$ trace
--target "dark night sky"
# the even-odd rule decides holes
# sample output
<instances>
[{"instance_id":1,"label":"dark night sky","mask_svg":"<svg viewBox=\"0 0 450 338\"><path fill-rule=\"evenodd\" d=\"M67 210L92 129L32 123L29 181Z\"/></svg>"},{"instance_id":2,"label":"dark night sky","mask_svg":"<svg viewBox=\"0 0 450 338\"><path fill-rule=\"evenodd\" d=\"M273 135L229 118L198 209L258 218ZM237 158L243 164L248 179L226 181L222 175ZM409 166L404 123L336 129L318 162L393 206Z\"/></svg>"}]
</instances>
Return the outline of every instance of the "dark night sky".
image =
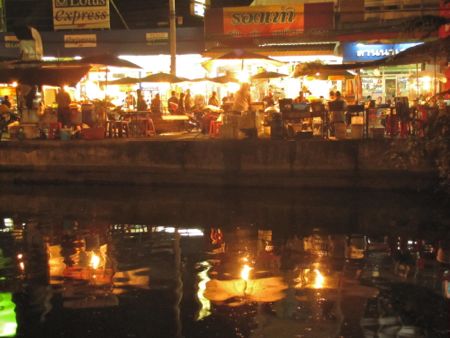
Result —
<instances>
[{"instance_id":1,"label":"dark night sky","mask_svg":"<svg viewBox=\"0 0 450 338\"><path fill-rule=\"evenodd\" d=\"M15 25L30 25L35 27L42 31L53 30L52 21L52 0L6 0L6 12L8 29L10 32ZM168 10L168 0L114 0L121 13L130 28L144 28L161 26L163 22L167 22ZM183 16L184 22L183 26L196 26L203 25L202 19L190 16L189 11L189 0L176 0L177 16ZM252 0L211 0L211 7L245 6L250 4ZM111 28L116 29L124 28L117 14L110 6Z\"/></svg>"}]
</instances>

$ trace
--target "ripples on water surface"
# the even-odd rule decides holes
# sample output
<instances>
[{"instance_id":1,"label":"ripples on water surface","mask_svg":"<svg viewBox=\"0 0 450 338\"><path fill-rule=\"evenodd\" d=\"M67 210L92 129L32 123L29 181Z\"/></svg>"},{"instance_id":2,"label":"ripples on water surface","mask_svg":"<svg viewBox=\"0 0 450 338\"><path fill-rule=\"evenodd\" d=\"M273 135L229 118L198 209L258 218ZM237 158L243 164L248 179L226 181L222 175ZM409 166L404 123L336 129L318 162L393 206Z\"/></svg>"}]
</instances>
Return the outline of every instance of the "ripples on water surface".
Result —
<instances>
[{"instance_id":1,"label":"ripples on water surface","mask_svg":"<svg viewBox=\"0 0 450 338\"><path fill-rule=\"evenodd\" d=\"M448 337L448 302L444 299L441 284L442 267L435 260L438 241L448 239L449 217L444 201L429 196L375 193L297 191L152 189L95 187L80 188L70 187L0 188L0 337L162 337L312 337L400 337L404 333L416 332L412 337ZM416 272L414 256L420 251L425 258L425 266Z\"/></svg>"}]
</instances>

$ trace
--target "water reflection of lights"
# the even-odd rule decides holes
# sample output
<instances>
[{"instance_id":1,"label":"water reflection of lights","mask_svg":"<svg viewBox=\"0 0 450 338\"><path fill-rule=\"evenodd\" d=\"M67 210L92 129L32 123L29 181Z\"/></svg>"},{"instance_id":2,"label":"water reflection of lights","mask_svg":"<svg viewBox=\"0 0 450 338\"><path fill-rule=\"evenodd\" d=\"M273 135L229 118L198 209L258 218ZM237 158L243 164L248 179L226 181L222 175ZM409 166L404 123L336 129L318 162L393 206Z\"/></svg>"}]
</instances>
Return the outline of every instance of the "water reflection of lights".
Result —
<instances>
[{"instance_id":1,"label":"water reflection of lights","mask_svg":"<svg viewBox=\"0 0 450 338\"><path fill-rule=\"evenodd\" d=\"M100 256L94 253L93 252L90 261L90 266L94 269L98 269L98 268L100 265Z\"/></svg>"},{"instance_id":2,"label":"water reflection of lights","mask_svg":"<svg viewBox=\"0 0 450 338\"><path fill-rule=\"evenodd\" d=\"M181 237L200 237L204 236L204 232L200 229L194 228L178 228L172 227L158 226L151 229L153 230L151 231L156 232L175 233L176 229L177 230Z\"/></svg>"},{"instance_id":3,"label":"water reflection of lights","mask_svg":"<svg viewBox=\"0 0 450 338\"><path fill-rule=\"evenodd\" d=\"M3 220L4 228L2 227L0 227L0 232L11 232L13 230L14 224L13 220L10 218L4 218Z\"/></svg>"},{"instance_id":4,"label":"water reflection of lights","mask_svg":"<svg viewBox=\"0 0 450 338\"><path fill-rule=\"evenodd\" d=\"M200 266L204 269L197 274L199 279L197 295L199 301L201 305L197 318L198 321L210 315L211 313L211 302L205 297L206 285L210 280L208 273L212 266L208 261L200 262Z\"/></svg>"},{"instance_id":5,"label":"water reflection of lights","mask_svg":"<svg viewBox=\"0 0 450 338\"><path fill-rule=\"evenodd\" d=\"M301 270L299 275L295 280L296 284L295 288L301 288L308 287L316 289L320 289L324 288L325 284L325 277L319 269L320 268L315 268L311 269L307 268L302 270Z\"/></svg>"},{"instance_id":6,"label":"water reflection of lights","mask_svg":"<svg viewBox=\"0 0 450 338\"><path fill-rule=\"evenodd\" d=\"M17 258L19 267L22 272L26 271L25 270L25 265L23 259L23 255L24 254L20 253L18 255L17 253Z\"/></svg>"},{"instance_id":7,"label":"water reflection of lights","mask_svg":"<svg viewBox=\"0 0 450 338\"><path fill-rule=\"evenodd\" d=\"M314 270L315 274L314 288L319 289L323 288L324 287L325 279L321 272L317 269Z\"/></svg>"},{"instance_id":8,"label":"water reflection of lights","mask_svg":"<svg viewBox=\"0 0 450 338\"><path fill-rule=\"evenodd\" d=\"M242 267L240 275L241 277L244 281L248 281L250 276L250 272L253 268L248 265L249 264L244 264L244 266Z\"/></svg>"}]
</instances>

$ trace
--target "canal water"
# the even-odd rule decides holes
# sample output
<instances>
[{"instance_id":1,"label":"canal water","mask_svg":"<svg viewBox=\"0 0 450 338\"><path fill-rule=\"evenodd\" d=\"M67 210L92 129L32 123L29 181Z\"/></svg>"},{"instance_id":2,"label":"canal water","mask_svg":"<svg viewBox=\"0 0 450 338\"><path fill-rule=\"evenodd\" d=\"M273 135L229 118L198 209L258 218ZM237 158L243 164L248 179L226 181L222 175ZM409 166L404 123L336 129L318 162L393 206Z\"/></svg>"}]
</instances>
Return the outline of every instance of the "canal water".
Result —
<instances>
[{"instance_id":1,"label":"canal water","mask_svg":"<svg viewBox=\"0 0 450 338\"><path fill-rule=\"evenodd\" d=\"M439 246L445 249L450 227L448 200L435 195L378 192L257 190L225 190L92 186L16 187L1 186L0 191L0 337L88 338L93 337L177 337L274 337L448 337L449 302L444 298L443 277L446 267L435 259Z\"/></svg>"}]
</instances>

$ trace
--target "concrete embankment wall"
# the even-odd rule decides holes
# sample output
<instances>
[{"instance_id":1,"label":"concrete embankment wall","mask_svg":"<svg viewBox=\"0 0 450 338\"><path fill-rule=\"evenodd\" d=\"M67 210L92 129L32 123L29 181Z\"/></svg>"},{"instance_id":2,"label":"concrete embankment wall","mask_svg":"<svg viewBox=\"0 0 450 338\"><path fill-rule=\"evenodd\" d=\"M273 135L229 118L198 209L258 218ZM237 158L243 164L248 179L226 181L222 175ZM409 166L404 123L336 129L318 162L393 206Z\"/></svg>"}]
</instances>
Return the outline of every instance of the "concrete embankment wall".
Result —
<instances>
[{"instance_id":1,"label":"concrete embankment wall","mask_svg":"<svg viewBox=\"0 0 450 338\"><path fill-rule=\"evenodd\" d=\"M0 182L11 183L77 183L180 185L228 186L295 188L301 187L324 188L353 188L421 190L431 188L436 182L435 172L423 162L413 168L399 168L385 155L390 143L386 140L355 140L332 142L317 140L280 141L268 140L209 140L167 141L123 140L82 141L46 141L4 142L0 143Z\"/></svg>"}]
</instances>

